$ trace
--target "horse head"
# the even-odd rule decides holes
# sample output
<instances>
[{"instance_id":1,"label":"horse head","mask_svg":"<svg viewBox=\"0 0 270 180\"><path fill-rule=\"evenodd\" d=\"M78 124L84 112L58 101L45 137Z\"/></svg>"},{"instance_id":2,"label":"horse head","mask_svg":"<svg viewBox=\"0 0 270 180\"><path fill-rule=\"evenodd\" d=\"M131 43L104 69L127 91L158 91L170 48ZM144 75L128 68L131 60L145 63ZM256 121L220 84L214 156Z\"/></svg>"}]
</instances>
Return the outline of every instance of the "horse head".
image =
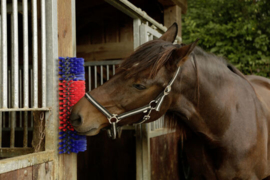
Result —
<instances>
[{"instance_id":1,"label":"horse head","mask_svg":"<svg viewBox=\"0 0 270 180\"><path fill-rule=\"evenodd\" d=\"M111 113L114 114L120 114L147 105L161 93L166 87L174 76L177 69L183 65L196 45L197 41L189 45L183 45L173 44L177 35L177 24L173 24L159 39L150 41L141 46L132 54L121 63L115 76L101 86L88 93L94 98L94 99ZM110 125L108 118L97 109L93 104L88 101L86 97L84 97L72 108L71 123L79 133L87 135L96 135L103 128ZM169 110L174 100L174 93L171 93L164 98L160 110L151 112L151 118L145 122L151 122L159 118ZM122 119L118 124L123 125L135 123L141 120L144 114L142 113Z\"/></svg>"}]
</instances>

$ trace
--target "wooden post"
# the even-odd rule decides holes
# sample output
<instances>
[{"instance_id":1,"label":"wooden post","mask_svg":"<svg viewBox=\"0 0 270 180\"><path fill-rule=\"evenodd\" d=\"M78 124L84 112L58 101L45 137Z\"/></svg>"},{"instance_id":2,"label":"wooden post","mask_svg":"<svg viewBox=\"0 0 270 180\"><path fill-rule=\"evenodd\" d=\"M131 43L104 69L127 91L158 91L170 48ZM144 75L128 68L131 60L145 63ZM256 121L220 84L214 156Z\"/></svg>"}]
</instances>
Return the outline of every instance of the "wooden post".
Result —
<instances>
[{"instance_id":1,"label":"wooden post","mask_svg":"<svg viewBox=\"0 0 270 180\"><path fill-rule=\"evenodd\" d=\"M182 24L181 17L181 8L179 6L175 5L173 6L171 6L164 8L164 24L166 27L170 27L175 21L178 25L178 36L182 37L181 32L181 28Z\"/></svg>"},{"instance_id":2,"label":"wooden post","mask_svg":"<svg viewBox=\"0 0 270 180\"><path fill-rule=\"evenodd\" d=\"M75 51L76 46L74 46L74 32L73 26L75 26L75 24L74 20L72 16L74 15L74 9L72 8L75 8L73 0L58 0L58 52L59 56L67 57L67 56L71 57L76 56ZM69 154L63 154L59 155L59 180L76 180L77 178L77 154L73 153Z\"/></svg>"}]
</instances>

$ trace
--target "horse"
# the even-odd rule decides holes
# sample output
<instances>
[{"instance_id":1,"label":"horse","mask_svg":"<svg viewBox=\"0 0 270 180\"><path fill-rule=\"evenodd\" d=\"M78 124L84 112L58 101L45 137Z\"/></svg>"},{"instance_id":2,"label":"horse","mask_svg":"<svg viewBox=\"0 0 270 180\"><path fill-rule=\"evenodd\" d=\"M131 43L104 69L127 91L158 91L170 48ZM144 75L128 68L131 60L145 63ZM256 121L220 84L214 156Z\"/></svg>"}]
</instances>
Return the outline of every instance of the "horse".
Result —
<instances>
[{"instance_id":1,"label":"horse","mask_svg":"<svg viewBox=\"0 0 270 180\"><path fill-rule=\"evenodd\" d=\"M148 123L156 120L163 115L170 115L171 118L164 118L170 128L177 127L181 129L184 140L184 149L189 164L193 172L193 179L217 179L221 180L234 179L270 179L270 147L269 143L270 97L270 79L253 75L245 76L239 70L222 58L206 52L196 45L197 41L187 45L183 44L173 44L177 34L177 24L173 24L159 39L149 41L142 45L121 63L114 77L101 86L86 94L72 109L70 120L76 131L82 134L90 136L98 134L101 130L111 125L114 129L116 124L120 126L137 123ZM134 114L134 109L141 110Z\"/></svg>"}]
</instances>

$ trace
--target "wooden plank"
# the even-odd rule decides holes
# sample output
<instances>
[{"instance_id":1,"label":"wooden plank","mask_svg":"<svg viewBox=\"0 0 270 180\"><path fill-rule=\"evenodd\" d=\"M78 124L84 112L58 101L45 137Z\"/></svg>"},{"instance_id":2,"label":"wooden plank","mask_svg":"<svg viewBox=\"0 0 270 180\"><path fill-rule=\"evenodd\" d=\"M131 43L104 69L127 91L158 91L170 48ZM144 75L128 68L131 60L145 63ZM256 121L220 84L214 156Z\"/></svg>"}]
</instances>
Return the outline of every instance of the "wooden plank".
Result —
<instances>
[{"instance_id":1,"label":"wooden plank","mask_svg":"<svg viewBox=\"0 0 270 180\"><path fill-rule=\"evenodd\" d=\"M176 6L172 6L165 8L164 9L164 24L166 27L170 27L175 21L178 25L178 36L182 37L181 36L181 28L182 24L181 17L181 9L180 7L175 5Z\"/></svg>"},{"instance_id":2,"label":"wooden plank","mask_svg":"<svg viewBox=\"0 0 270 180\"><path fill-rule=\"evenodd\" d=\"M18 180L17 175L17 171L10 171L12 172L3 173L5 174L0 174L0 180Z\"/></svg>"},{"instance_id":3,"label":"wooden plank","mask_svg":"<svg viewBox=\"0 0 270 180\"><path fill-rule=\"evenodd\" d=\"M187 4L187 0L158 0L163 6L165 8L172 6L178 5L176 6L178 6L182 9L182 13L185 14L186 14L188 5Z\"/></svg>"},{"instance_id":4,"label":"wooden plank","mask_svg":"<svg viewBox=\"0 0 270 180\"><path fill-rule=\"evenodd\" d=\"M119 30L120 28L120 37L119 41L122 42L133 42L133 23L132 21L128 21L128 22L123 23L125 24L120 25Z\"/></svg>"},{"instance_id":5,"label":"wooden plank","mask_svg":"<svg viewBox=\"0 0 270 180\"><path fill-rule=\"evenodd\" d=\"M45 163L33 166L33 179L36 180L49 180L54 179L53 176L53 162L48 162L46 163Z\"/></svg>"},{"instance_id":6,"label":"wooden plank","mask_svg":"<svg viewBox=\"0 0 270 180\"><path fill-rule=\"evenodd\" d=\"M34 149L32 148L0 148L0 156L1 158L6 157L13 157L23 155L29 154L34 152Z\"/></svg>"},{"instance_id":7,"label":"wooden plank","mask_svg":"<svg viewBox=\"0 0 270 180\"><path fill-rule=\"evenodd\" d=\"M63 57L70 56L68 57L77 56L74 54L73 40L72 25L76 26L72 20L72 8L75 8L72 4L71 0L58 0L57 2L58 28L58 55L61 56L65 56ZM73 153L69 154L63 154L59 155L59 180L76 180L77 178L77 154Z\"/></svg>"},{"instance_id":8,"label":"wooden plank","mask_svg":"<svg viewBox=\"0 0 270 180\"><path fill-rule=\"evenodd\" d=\"M105 60L108 59L120 59L125 58L131 54L134 50L133 46L133 42L121 42L119 43L112 43L96 44L78 45L77 48L77 53L79 57L84 57L86 62L87 61Z\"/></svg>"},{"instance_id":9,"label":"wooden plank","mask_svg":"<svg viewBox=\"0 0 270 180\"><path fill-rule=\"evenodd\" d=\"M105 22L105 37L106 37L105 41L106 43L110 43L119 42L119 32L118 23L120 22Z\"/></svg>"},{"instance_id":10,"label":"wooden plank","mask_svg":"<svg viewBox=\"0 0 270 180\"><path fill-rule=\"evenodd\" d=\"M48 162L54 160L54 151L43 151L45 152L34 153L26 155L10 158L1 160L0 167L0 174L23 168L35 165L36 164L40 164L46 162Z\"/></svg>"},{"instance_id":11,"label":"wooden plank","mask_svg":"<svg viewBox=\"0 0 270 180\"><path fill-rule=\"evenodd\" d=\"M150 154L150 139L148 134L149 130L149 124L142 124L142 159L143 165L142 163L143 169L143 179L150 179L151 175L151 166L150 161L151 163Z\"/></svg>"},{"instance_id":12,"label":"wooden plank","mask_svg":"<svg viewBox=\"0 0 270 180\"><path fill-rule=\"evenodd\" d=\"M32 166L24 168L9 172L1 174L0 175L0 180L31 180L33 179L32 172Z\"/></svg>"},{"instance_id":13,"label":"wooden plank","mask_svg":"<svg viewBox=\"0 0 270 180\"><path fill-rule=\"evenodd\" d=\"M33 180L31 179L37 180L33 178L33 173L32 175L33 171L33 167L31 165L30 167L24 168L17 170L17 179L20 180Z\"/></svg>"},{"instance_id":14,"label":"wooden plank","mask_svg":"<svg viewBox=\"0 0 270 180\"><path fill-rule=\"evenodd\" d=\"M137 125L136 127L135 125L136 135L135 133L136 139L136 180L143 180L143 165L142 148L142 140L141 125Z\"/></svg>"},{"instance_id":15,"label":"wooden plank","mask_svg":"<svg viewBox=\"0 0 270 180\"><path fill-rule=\"evenodd\" d=\"M178 134L176 133L171 133L166 135L155 137L150 139L150 145L151 149L150 153L151 159L151 179L167 180L168 179L183 179L185 178L181 176L179 172L180 166L178 151L179 153L179 148L181 148L180 138Z\"/></svg>"},{"instance_id":16,"label":"wooden plank","mask_svg":"<svg viewBox=\"0 0 270 180\"><path fill-rule=\"evenodd\" d=\"M99 25L97 24L94 28L90 28L89 31L89 35L87 37L91 37L91 41L90 42L88 41L87 43L87 39L89 39L85 37L87 36L84 36L84 39L81 39L85 42L82 44L87 44L91 43L92 44L97 44L104 43L105 41L104 25L102 24L103 25Z\"/></svg>"}]
</instances>

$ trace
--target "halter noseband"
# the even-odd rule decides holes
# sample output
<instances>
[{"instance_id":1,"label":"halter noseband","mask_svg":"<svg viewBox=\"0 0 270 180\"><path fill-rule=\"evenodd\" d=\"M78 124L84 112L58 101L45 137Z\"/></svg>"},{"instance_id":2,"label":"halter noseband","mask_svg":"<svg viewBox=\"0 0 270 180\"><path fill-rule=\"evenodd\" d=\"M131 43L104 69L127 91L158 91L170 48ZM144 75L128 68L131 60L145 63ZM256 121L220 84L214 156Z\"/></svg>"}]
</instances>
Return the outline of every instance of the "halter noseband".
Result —
<instances>
[{"instance_id":1,"label":"halter noseband","mask_svg":"<svg viewBox=\"0 0 270 180\"><path fill-rule=\"evenodd\" d=\"M179 66L174 76L169 83L161 93L153 100L147 105L127 112L125 112L119 115L117 114L112 114L104 107L95 100L89 93L88 91L85 95L85 96L94 106L106 116L109 122L112 126L111 127L110 132L112 139L116 139L117 132L116 128L117 123L121 121L123 119L140 113L144 113L145 114L141 120L133 124L133 125L137 125L141 124L150 119L150 115L153 110L158 111L160 110L161 105L164 100L165 96L167 96L171 91L171 87L180 71L180 67Z\"/></svg>"}]
</instances>

